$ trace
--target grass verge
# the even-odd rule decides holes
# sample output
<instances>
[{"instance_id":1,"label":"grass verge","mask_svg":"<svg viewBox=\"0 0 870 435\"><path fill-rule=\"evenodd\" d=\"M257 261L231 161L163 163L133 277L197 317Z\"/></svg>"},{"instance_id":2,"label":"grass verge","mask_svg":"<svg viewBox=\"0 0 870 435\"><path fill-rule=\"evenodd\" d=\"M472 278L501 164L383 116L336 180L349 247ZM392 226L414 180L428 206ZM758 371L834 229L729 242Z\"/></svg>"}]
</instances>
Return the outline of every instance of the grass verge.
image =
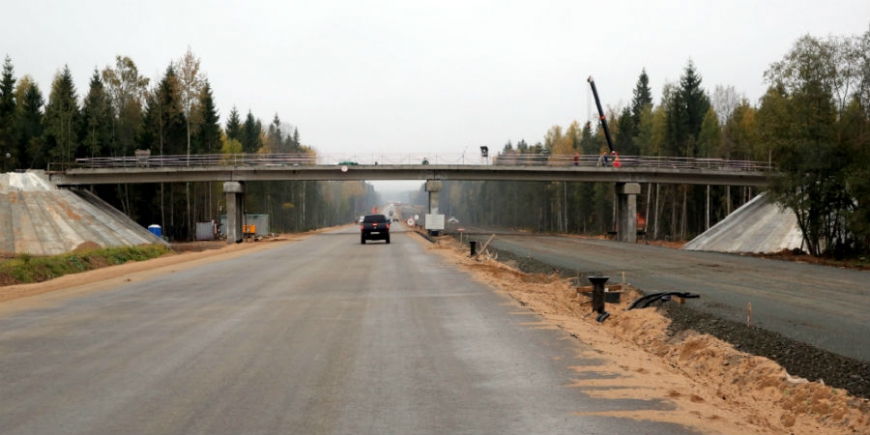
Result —
<instances>
[{"instance_id":1,"label":"grass verge","mask_svg":"<svg viewBox=\"0 0 870 435\"><path fill-rule=\"evenodd\" d=\"M113 247L84 250L52 256L34 256L24 253L11 258L0 260L0 286L41 282L69 274L87 271L109 266L122 264L132 261L142 261L174 253L169 247L161 244Z\"/></svg>"}]
</instances>

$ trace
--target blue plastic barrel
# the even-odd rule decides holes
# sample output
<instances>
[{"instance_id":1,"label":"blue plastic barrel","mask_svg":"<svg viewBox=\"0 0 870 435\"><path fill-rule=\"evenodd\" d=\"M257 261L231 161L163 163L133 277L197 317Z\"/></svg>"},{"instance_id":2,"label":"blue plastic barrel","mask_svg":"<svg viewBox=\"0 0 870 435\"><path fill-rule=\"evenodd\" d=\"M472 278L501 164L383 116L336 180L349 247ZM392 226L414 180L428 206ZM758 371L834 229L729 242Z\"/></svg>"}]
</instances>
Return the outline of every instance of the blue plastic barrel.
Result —
<instances>
[{"instance_id":1,"label":"blue plastic barrel","mask_svg":"<svg viewBox=\"0 0 870 435\"><path fill-rule=\"evenodd\" d=\"M149 231L157 237L160 238L162 237L162 230L160 225L159 225L153 224L155 225L150 225L148 228Z\"/></svg>"}]
</instances>

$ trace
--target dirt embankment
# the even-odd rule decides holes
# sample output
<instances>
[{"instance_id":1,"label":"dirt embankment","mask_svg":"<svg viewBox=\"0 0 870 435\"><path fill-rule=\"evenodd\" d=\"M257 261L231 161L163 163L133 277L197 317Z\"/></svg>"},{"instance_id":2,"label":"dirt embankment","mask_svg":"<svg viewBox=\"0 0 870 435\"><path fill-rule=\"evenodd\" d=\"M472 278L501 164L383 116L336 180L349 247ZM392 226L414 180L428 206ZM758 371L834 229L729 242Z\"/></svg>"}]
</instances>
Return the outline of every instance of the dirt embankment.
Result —
<instances>
[{"instance_id":1,"label":"dirt embankment","mask_svg":"<svg viewBox=\"0 0 870 435\"><path fill-rule=\"evenodd\" d=\"M788 372L801 377L814 380L824 380L828 385L845 389L855 396L870 399L870 363L849 358L791 339L780 334L758 327L751 323L730 321L694 309L693 303L684 305L665 304L663 312L670 320L669 329L673 335L686 329L709 334L730 343L743 352L768 358L783 366ZM552 266L529 257L515 255L509 251L500 251L490 248L491 253L501 262L511 265L524 272L534 274L554 274L564 278L577 277L577 272Z\"/></svg>"},{"instance_id":2,"label":"dirt embankment","mask_svg":"<svg viewBox=\"0 0 870 435\"><path fill-rule=\"evenodd\" d=\"M588 345L587 352L601 361L599 366L573 367L578 373L589 372L613 376L579 376L573 385L593 397L612 398L657 399L673 403L675 409L668 411L619 411L584 414L605 415L682 424L708 433L821 434L870 433L870 401L851 395L845 390L791 375L773 360L742 351L712 335L681 327L674 328L672 320L656 308L625 310L641 293L627 283L612 288L623 291L620 304L606 304L611 316L603 323L597 322L591 308L591 299L578 291L574 281L551 272L531 274L492 260L478 261L469 259L465 248L460 248L454 239L442 238L429 248L472 273L475 278L504 292L518 302L545 317L540 327L559 327Z\"/></svg>"}]
</instances>

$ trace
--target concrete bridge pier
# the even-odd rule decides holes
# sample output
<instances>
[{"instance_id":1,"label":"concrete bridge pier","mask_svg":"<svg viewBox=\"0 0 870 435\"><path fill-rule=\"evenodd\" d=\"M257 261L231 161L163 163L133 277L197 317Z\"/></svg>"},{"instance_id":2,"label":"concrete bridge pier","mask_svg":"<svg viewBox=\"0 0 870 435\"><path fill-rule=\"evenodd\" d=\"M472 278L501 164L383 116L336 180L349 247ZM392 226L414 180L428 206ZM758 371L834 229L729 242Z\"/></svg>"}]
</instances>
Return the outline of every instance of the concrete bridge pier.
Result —
<instances>
[{"instance_id":1,"label":"concrete bridge pier","mask_svg":"<svg viewBox=\"0 0 870 435\"><path fill-rule=\"evenodd\" d=\"M633 243L637 242L637 224L636 217L637 211L636 196L641 193L641 188L639 183L616 183L617 207L617 241Z\"/></svg>"},{"instance_id":2,"label":"concrete bridge pier","mask_svg":"<svg viewBox=\"0 0 870 435\"><path fill-rule=\"evenodd\" d=\"M426 183L426 191L429 192L429 214L439 214L439 193L442 188L442 181L438 180L428 180Z\"/></svg>"},{"instance_id":3,"label":"concrete bridge pier","mask_svg":"<svg viewBox=\"0 0 870 435\"><path fill-rule=\"evenodd\" d=\"M227 217L227 243L239 243L243 241L244 236L242 227L244 214L244 184L241 182L223 182L223 190L226 195Z\"/></svg>"},{"instance_id":4,"label":"concrete bridge pier","mask_svg":"<svg viewBox=\"0 0 870 435\"><path fill-rule=\"evenodd\" d=\"M429 217L439 214L439 194L442 187L442 181L438 180L427 180L426 185L426 190L429 194L429 203L428 214L425 221L425 227L430 236L438 236L438 230L431 229L434 224L428 221Z\"/></svg>"}]
</instances>

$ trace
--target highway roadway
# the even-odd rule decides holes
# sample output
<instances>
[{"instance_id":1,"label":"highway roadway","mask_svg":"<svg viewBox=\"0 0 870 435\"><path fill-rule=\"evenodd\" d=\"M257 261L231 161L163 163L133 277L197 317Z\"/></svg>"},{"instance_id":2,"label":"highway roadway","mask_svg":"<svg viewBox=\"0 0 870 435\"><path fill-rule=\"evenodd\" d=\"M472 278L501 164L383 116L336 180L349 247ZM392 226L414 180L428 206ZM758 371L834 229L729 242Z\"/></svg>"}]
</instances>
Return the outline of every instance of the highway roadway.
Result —
<instances>
[{"instance_id":1,"label":"highway roadway","mask_svg":"<svg viewBox=\"0 0 870 435\"><path fill-rule=\"evenodd\" d=\"M752 324L831 352L866 362L870 360L870 272L712 252L684 251L650 245L617 243L612 241L551 236L512 236L505 234L494 239L493 246L521 257L530 257L545 263L585 275L604 275L619 283L624 271L627 281L648 293L659 291L688 291L702 296L687 303L693 307L729 320L746 323L750 303Z\"/></svg>"},{"instance_id":2,"label":"highway roadway","mask_svg":"<svg viewBox=\"0 0 870 435\"><path fill-rule=\"evenodd\" d=\"M580 356L584 345L560 330L536 328L537 316L444 262L412 234L395 234L390 245L374 242L360 246L358 233L353 226L343 231L313 236L237 258L162 271L115 286L72 289L0 303L0 433L138 434L377 433L691 433L685 427L619 418L576 414L612 410L667 410L673 405L655 400L591 399L581 388L568 386L580 375L570 367L596 364Z\"/></svg>"}]
</instances>

